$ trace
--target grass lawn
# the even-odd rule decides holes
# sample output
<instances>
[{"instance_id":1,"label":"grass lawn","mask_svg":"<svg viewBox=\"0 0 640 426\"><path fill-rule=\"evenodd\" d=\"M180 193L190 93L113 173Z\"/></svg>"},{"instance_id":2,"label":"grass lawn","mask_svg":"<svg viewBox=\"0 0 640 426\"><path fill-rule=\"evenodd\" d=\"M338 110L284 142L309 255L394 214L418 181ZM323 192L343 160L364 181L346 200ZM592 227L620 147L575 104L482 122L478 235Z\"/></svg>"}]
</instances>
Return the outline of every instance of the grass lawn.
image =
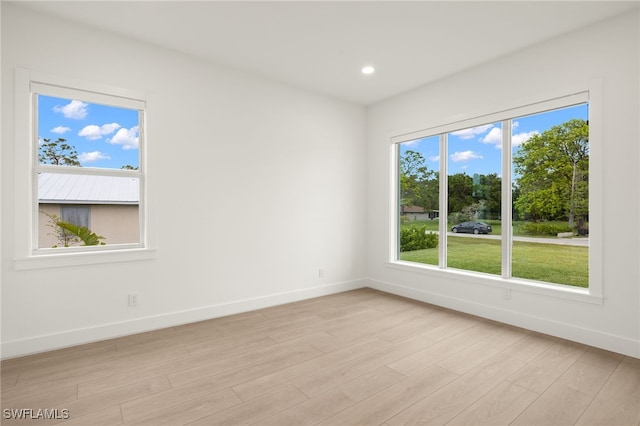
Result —
<instances>
[{"instance_id":1,"label":"grass lawn","mask_svg":"<svg viewBox=\"0 0 640 426\"><path fill-rule=\"evenodd\" d=\"M513 277L529 279L588 288L588 248L582 247L522 242L514 242L512 253L512 273ZM448 267L499 275L501 274L501 241L477 238L454 237L450 236L448 240ZM400 260L434 265L438 265L438 248L400 253Z\"/></svg>"}]
</instances>

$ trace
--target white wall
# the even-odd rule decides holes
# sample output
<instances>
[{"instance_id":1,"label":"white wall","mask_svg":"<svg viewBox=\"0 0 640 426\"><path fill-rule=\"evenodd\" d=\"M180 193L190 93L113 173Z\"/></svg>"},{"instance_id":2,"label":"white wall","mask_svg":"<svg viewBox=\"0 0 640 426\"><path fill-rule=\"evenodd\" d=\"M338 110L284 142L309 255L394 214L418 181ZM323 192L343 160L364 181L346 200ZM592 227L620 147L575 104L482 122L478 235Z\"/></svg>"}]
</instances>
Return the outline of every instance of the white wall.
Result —
<instances>
[{"instance_id":1,"label":"white wall","mask_svg":"<svg viewBox=\"0 0 640 426\"><path fill-rule=\"evenodd\" d=\"M2 2L2 124L1 167L2 357L8 357L256 308L368 284L389 291L633 355L640 356L640 268L640 206L638 72L638 16L621 17L503 58L365 109L172 52L47 17ZM514 291L511 301L503 301L501 289L457 280L445 275L409 272L388 266L389 212L389 137L500 109L534 97L581 91L594 76L603 80L605 145L604 166L605 203L604 304L598 305ZM15 66L148 93L149 173L153 219L158 225L158 254L155 260L32 270L14 270L14 223L15 167L14 156L13 75ZM126 306L127 293L138 292L140 305L132 309ZM618 231L618 222L625 220L626 231ZM325 268L325 279L318 278L318 268Z\"/></svg>"},{"instance_id":2,"label":"white wall","mask_svg":"<svg viewBox=\"0 0 640 426\"><path fill-rule=\"evenodd\" d=\"M276 83L179 54L45 16L2 3L2 357L8 357L246 310L361 286L365 271L365 219L362 208L366 203L365 108ZM145 90L148 95L148 157L152 218L157 225L157 259L147 261L16 271L14 261L14 191L25 183L14 181L15 168L25 166L14 162L14 119L13 78L17 67L133 90ZM139 307L127 307L127 293L139 293ZM325 278L319 278L318 268L324 268Z\"/></svg>"},{"instance_id":3,"label":"white wall","mask_svg":"<svg viewBox=\"0 0 640 426\"><path fill-rule=\"evenodd\" d=\"M640 357L640 277L637 264L640 258L639 145L639 48L638 13L619 17L532 47L372 106L368 111L368 182L369 194L368 271L371 286L494 319ZM455 279L452 274L404 271L389 265L389 211L390 137L503 110L509 107L521 106L533 100L583 91L589 88L589 80L602 78L604 150L603 166L604 204L604 303L600 305L513 290L511 301L503 300L502 288Z\"/></svg>"}]
</instances>

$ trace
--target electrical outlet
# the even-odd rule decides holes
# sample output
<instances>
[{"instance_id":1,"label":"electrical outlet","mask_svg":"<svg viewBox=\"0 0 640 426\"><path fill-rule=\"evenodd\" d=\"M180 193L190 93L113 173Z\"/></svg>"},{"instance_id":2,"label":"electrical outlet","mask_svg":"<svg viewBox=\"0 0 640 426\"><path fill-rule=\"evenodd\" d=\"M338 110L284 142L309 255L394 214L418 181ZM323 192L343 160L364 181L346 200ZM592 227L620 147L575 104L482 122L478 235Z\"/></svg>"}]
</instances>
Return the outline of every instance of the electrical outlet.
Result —
<instances>
[{"instance_id":1,"label":"electrical outlet","mask_svg":"<svg viewBox=\"0 0 640 426\"><path fill-rule=\"evenodd\" d=\"M511 289L504 289L504 300L511 300Z\"/></svg>"},{"instance_id":2,"label":"electrical outlet","mask_svg":"<svg viewBox=\"0 0 640 426\"><path fill-rule=\"evenodd\" d=\"M133 307L133 306L137 306L138 302L138 295L135 293L133 293L128 295L128 306Z\"/></svg>"},{"instance_id":3,"label":"electrical outlet","mask_svg":"<svg viewBox=\"0 0 640 426\"><path fill-rule=\"evenodd\" d=\"M324 278L325 272L323 268L319 268L318 271L318 278Z\"/></svg>"}]
</instances>

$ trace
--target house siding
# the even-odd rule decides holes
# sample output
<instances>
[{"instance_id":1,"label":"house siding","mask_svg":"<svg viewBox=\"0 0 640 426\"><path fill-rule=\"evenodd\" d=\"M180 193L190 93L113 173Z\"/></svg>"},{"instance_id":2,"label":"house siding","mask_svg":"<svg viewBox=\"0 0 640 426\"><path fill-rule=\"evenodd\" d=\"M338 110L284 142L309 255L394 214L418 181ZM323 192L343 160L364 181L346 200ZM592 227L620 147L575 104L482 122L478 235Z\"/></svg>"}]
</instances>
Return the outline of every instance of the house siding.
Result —
<instances>
[{"instance_id":1,"label":"house siding","mask_svg":"<svg viewBox=\"0 0 640 426\"><path fill-rule=\"evenodd\" d=\"M106 237L104 241L107 245L112 244L116 244L135 243L139 242L139 209L137 205L90 205L90 229L97 234ZM51 214L60 216L61 212L61 204L40 204L40 209L38 228L38 234L39 248L49 248L59 244L58 240L53 234L47 214Z\"/></svg>"}]
</instances>

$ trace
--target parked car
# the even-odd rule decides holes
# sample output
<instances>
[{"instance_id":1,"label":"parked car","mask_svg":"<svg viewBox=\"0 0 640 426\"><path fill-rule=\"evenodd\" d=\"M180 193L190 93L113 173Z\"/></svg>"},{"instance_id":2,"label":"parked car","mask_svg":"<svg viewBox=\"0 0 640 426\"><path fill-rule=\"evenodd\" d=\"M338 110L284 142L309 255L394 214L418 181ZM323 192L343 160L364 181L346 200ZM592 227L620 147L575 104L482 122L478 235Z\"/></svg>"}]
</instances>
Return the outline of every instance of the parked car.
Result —
<instances>
[{"instance_id":1,"label":"parked car","mask_svg":"<svg viewBox=\"0 0 640 426\"><path fill-rule=\"evenodd\" d=\"M492 230L491 226L483 222L468 221L453 226L450 230L454 233L463 233L484 234L489 234Z\"/></svg>"}]
</instances>

